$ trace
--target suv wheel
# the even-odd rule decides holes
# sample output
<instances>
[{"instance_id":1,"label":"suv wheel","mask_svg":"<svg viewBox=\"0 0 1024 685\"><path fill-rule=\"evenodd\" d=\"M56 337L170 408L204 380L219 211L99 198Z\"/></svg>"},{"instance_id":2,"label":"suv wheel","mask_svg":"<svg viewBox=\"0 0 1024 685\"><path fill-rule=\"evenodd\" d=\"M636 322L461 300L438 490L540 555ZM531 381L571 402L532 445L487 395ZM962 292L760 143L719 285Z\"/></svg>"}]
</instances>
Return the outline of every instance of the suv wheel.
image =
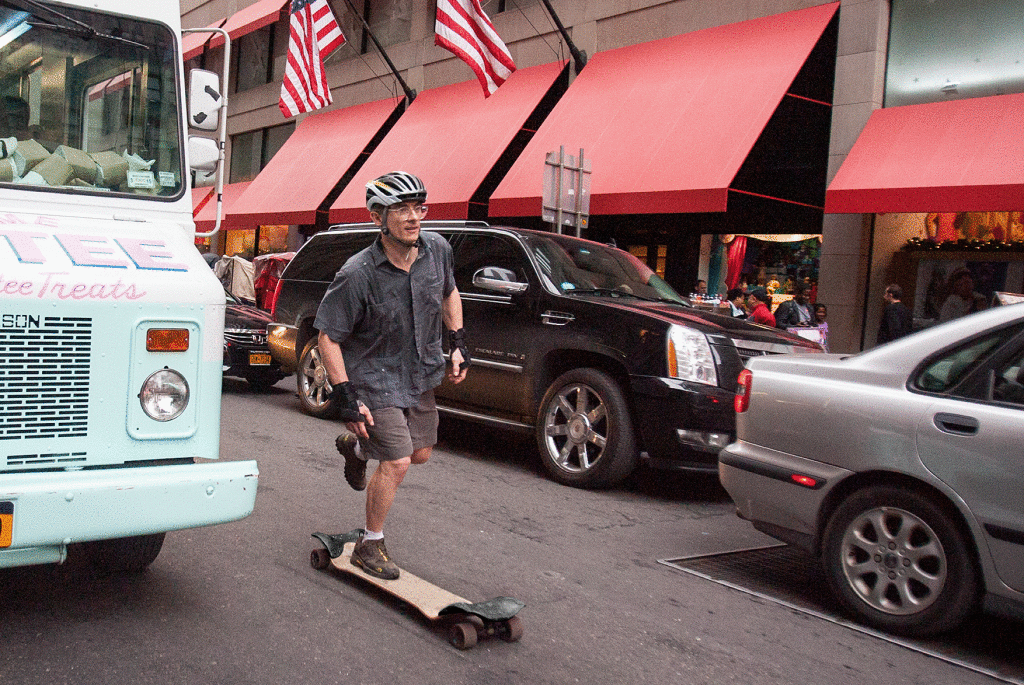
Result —
<instances>
[{"instance_id":1,"label":"suv wheel","mask_svg":"<svg viewBox=\"0 0 1024 685\"><path fill-rule=\"evenodd\" d=\"M621 388L611 376L596 369L582 368L572 370L557 378L547 391L542 402L537 427L537 438L543 464L556 481L569 485L588 488L606 487L621 481L633 471L638 461L637 448L629 409Z\"/></svg>"},{"instance_id":2,"label":"suv wheel","mask_svg":"<svg viewBox=\"0 0 1024 685\"><path fill-rule=\"evenodd\" d=\"M336 416L337 409L330 400L330 395L332 388L327 378L327 371L321 359L316 337L312 337L306 344L301 355L296 373L298 395L302 411L309 415L321 418L332 418Z\"/></svg>"}]
</instances>

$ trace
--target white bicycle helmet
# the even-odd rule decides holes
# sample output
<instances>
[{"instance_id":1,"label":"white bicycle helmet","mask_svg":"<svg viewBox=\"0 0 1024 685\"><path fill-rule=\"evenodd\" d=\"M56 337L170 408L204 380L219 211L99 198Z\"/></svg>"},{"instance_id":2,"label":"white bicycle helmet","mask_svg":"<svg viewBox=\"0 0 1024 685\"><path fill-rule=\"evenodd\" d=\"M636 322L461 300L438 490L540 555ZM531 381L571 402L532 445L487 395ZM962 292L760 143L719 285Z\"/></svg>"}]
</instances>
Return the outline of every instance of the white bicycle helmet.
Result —
<instances>
[{"instance_id":1,"label":"white bicycle helmet","mask_svg":"<svg viewBox=\"0 0 1024 685\"><path fill-rule=\"evenodd\" d=\"M371 181L366 184L366 204L369 211L379 211L378 208L385 209L396 204L409 201L424 202L427 196L427 192L423 183L417 176L403 171L394 171Z\"/></svg>"}]
</instances>

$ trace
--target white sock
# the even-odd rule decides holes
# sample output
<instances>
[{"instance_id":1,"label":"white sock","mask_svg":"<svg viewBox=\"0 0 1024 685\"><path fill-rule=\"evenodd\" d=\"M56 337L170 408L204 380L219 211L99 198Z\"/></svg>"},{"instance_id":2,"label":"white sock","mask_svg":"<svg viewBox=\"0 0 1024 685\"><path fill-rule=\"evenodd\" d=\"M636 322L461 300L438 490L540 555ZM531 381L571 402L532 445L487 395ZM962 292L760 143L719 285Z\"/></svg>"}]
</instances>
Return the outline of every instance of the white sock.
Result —
<instances>
[{"instance_id":1,"label":"white sock","mask_svg":"<svg viewBox=\"0 0 1024 685\"><path fill-rule=\"evenodd\" d=\"M364 540L380 540L384 538L383 531L377 532L367 530L364 535Z\"/></svg>"}]
</instances>

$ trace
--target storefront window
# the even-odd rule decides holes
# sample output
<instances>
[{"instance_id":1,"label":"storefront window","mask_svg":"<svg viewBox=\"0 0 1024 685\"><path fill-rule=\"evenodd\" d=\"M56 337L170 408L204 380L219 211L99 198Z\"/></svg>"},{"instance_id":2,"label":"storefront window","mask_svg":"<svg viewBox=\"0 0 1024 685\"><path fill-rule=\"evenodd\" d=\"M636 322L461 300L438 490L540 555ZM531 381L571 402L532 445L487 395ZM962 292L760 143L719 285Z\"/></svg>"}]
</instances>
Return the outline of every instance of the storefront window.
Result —
<instances>
[{"instance_id":1,"label":"storefront window","mask_svg":"<svg viewBox=\"0 0 1024 685\"><path fill-rule=\"evenodd\" d=\"M231 137L231 161L229 177L229 182L234 183L253 180L282 146L294 130L295 126L294 121L283 125L238 134Z\"/></svg>"},{"instance_id":2,"label":"storefront window","mask_svg":"<svg viewBox=\"0 0 1024 685\"><path fill-rule=\"evenodd\" d=\"M232 46L232 52L235 59L235 69L236 79L235 92L242 92L272 81L272 61L269 57L272 53L274 24L238 38L237 44Z\"/></svg>"},{"instance_id":3,"label":"storefront window","mask_svg":"<svg viewBox=\"0 0 1024 685\"><path fill-rule=\"evenodd\" d=\"M1024 72L1020 65L1020 56L1024 51L1024 4L1017 0L974 0L970 2L937 2L933 0L892 0L885 103L886 107L1024 92Z\"/></svg>"}]
</instances>

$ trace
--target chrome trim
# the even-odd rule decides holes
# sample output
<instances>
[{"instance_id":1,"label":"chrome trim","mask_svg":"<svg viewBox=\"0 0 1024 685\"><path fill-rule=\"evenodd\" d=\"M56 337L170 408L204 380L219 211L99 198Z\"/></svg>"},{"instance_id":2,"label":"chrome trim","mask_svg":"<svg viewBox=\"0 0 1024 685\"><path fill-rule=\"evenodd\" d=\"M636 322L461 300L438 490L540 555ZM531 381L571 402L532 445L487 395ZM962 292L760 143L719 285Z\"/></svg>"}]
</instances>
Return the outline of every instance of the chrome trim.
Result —
<instances>
[{"instance_id":1,"label":"chrome trim","mask_svg":"<svg viewBox=\"0 0 1024 685\"><path fill-rule=\"evenodd\" d=\"M451 415L457 417L500 427L511 429L533 431L533 426L521 422L498 418L465 410L448 407L438 404L437 408L439 412Z\"/></svg>"},{"instance_id":2,"label":"chrome trim","mask_svg":"<svg viewBox=\"0 0 1024 685\"><path fill-rule=\"evenodd\" d=\"M514 373L523 373L525 368L521 365L504 363L490 360L473 357L471 360L472 366L478 366L487 368L491 368ZM444 353L444 358L450 362L450 353Z\"/></svg>"},{"instance_id":3,"label":"chrome trim","mask_svg":"<svg viewBox=\"0 0 1024 685\"><path fill-rule=\"evenodd\" d=\"M798 348L795 346L778 343L774 343L732 338L732 342L737 349L755 351L761 354L786 354L795 352Z\"/></svg>"},{"instance_id":4,"label":"chrome trim","mask_svg":"<svg viewBox=\"0 0 1024 685\"><path fill-rule=\"evenodd\" d=\"M549 325L563 326L573 322L576 317L572 314L548 310L541 315L543 323Z\"/></svg>"}]
</instances>

